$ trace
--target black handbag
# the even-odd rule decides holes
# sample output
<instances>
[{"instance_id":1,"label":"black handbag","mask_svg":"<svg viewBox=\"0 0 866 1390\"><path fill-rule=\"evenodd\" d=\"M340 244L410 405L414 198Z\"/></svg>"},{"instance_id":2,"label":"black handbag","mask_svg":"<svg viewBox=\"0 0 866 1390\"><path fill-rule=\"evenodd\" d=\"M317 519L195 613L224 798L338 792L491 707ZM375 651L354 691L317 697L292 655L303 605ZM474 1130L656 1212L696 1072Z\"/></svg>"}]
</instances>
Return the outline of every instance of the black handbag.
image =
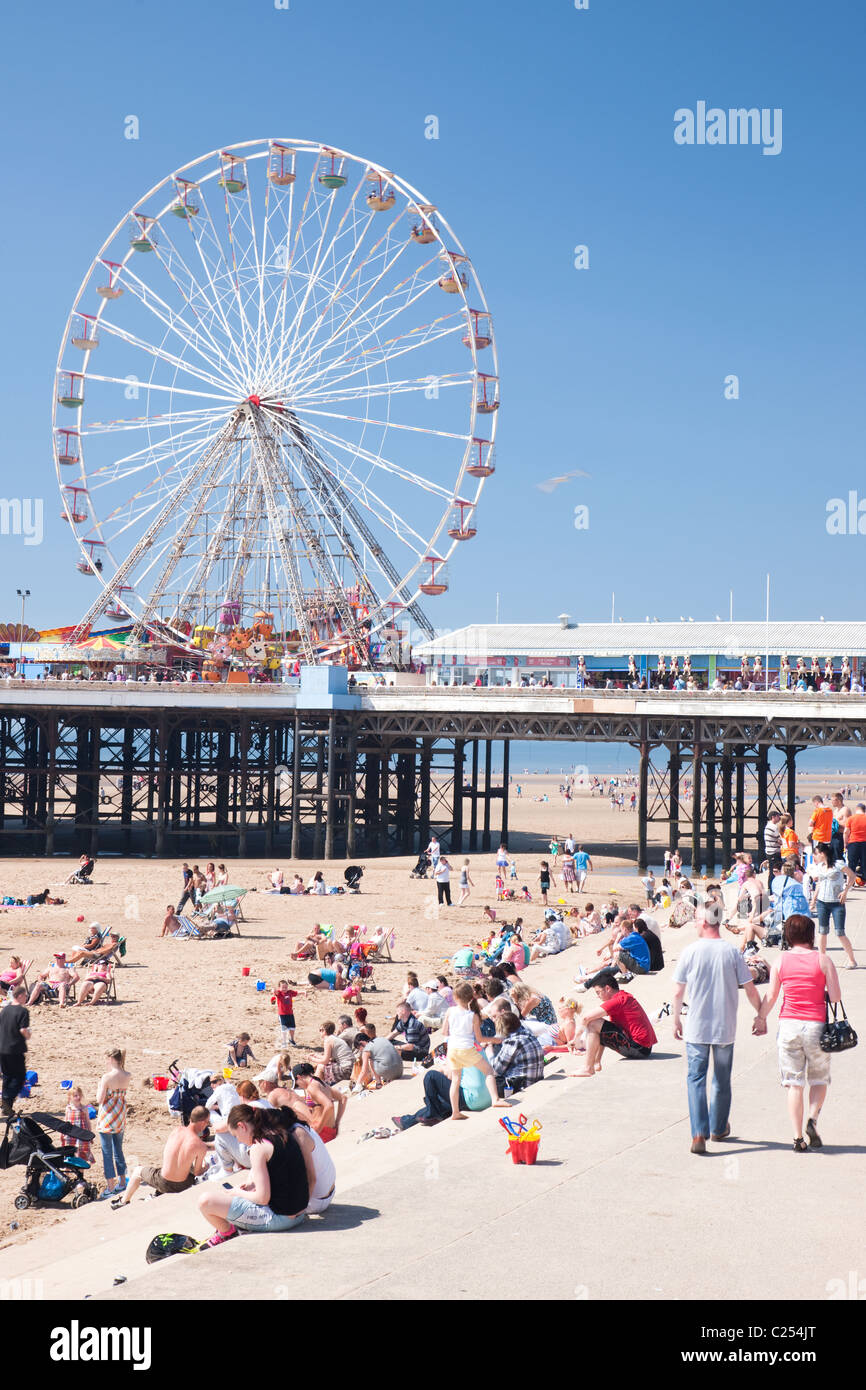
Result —
<instances>
[{"instance_id":1,"label":"black handbag","mask_svg":"<svg viewBox=\"0 0 866 1390\"><path fill-rule=\"evenodd\" d=\"M841 1002L830 1004L829 996L825 993L826 1021L819 1040L820 1049L829 1053L844 1051L856 1047L858 1040L857 1034L848 1021L844 1006ZM841 1009L842 1019L837 1018L837 1009Z\"/></svg>"}]
</instances>

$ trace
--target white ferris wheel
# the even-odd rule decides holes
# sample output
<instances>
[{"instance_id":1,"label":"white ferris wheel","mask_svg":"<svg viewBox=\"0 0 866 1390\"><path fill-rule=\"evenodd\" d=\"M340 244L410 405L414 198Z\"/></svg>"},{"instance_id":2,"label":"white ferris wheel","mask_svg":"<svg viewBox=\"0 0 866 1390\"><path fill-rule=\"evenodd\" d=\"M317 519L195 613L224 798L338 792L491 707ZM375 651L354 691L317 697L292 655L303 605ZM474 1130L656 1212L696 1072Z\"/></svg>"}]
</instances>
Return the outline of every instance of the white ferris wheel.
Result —
<instances>
[{"instance_id":1,"label":"white ferris wheel","mask_svg":"<svg viewBox=\"0 0 866 1390\"><path fill-rule=\"evenodd\" d=\"M77 569L100 585L72 640L103 618L132 621L133 635L189 645L196 630L227 630L265 614L303 659L368 659L371 636L387 634L403 617L433 635L418 598L446 592L448 556L477 533L476 509L485 481L492 474L500 389L492 321L475 268L441 213L405 181L371 161L313 142L286 139L248 142L202 156L155 186L113 230L87 272L65 328L58 363L53 415L55 460L64 513L81 549Z\"/></svg>"}]
</instances>

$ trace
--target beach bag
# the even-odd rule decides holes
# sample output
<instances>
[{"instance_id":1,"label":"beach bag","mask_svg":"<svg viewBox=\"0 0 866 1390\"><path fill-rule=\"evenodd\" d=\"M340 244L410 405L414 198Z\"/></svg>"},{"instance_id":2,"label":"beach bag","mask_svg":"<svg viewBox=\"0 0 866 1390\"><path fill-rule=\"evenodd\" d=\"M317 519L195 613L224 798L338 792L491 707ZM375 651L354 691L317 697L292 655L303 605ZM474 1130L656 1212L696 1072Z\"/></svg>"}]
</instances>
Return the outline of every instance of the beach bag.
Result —
<instances>
[{"instance_id":1,"label":"beach bag","mask_svg":"<svg viewBox=\"0 0 866 1390\"><path fill-rule=\"evenodd\" d=\"M858 1040L858 1036L848 1021L844 1006L841 1002L831 1004L828 996L825 992L825 1024L819 1040L821 1050L830 1053L843 1051L856 1047ZM841 1008L842 1018L837 1018L837 1012Z\"/></svg>"}]
</instances>

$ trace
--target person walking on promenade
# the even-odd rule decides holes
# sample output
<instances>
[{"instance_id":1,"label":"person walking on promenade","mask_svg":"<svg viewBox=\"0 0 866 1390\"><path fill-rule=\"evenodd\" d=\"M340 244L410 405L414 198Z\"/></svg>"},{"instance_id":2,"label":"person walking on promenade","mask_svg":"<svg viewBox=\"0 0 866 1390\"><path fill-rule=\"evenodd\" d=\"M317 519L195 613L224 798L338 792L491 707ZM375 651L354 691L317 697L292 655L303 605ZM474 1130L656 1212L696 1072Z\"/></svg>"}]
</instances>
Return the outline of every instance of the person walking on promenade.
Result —
<instances>
[{"instance_id":1,"label":"person walking on promenade","mask_svg":"<svg viewBox=\"0 0 866 1390\"><path fill-rule=\"evenodd\" d=\"M673 976L673 1027L675 1039L685 1039L688 1068L688 1100L691 1129L691 1153L705 1154L707 1138L717 1143L730 1135L731 1076L740 986L759 1016L762 1002L743 955L738 949L720 938L719 905L707 904L697 909L696 920L698 939L685 948L680 957ZM711 1049L713 1062L713 1080L709 1106L707 1100L707 1079ZM766 1022L758 1016L752 1030L760 1035L768 1030ZM688 1012L684 1027L682 1019L683 1000L688 992Z\"/></svg>"},{"instance_id":2,"label":"person walking on promenade","mask_svg":"<svg viewBox=\"0 0 866 1390\"><path fill-rule=\"evenodd\" d=\"M820 1037L825 1025L826 1014L825 993L831 1004L840 1002L841 992L835 965L824 952L816 950L814 945L815 925L809 916L793 913L784 923L784 933L789 949L773 965L767 990L758 1017L764 1021L770 1016L781 990L783 1000L777 1037L781 1085L787 1090L788 1108L793 1130L793 1148L796 1153L823 1146L816 1126L830 1081L831 1054L820 1050ZM809 1082L809 1115L804 1136L805 1086Z\"/></svg>"},{"instance_id":3,"label":"person walking on promenade","mask_svg":"<svg viewBox=\"0 0 866 1390\"><path fill-rule=\"evenodd\" d=\"M829 843L819 843L814 846L812 863L805 877L811 888L810 912L817 911L819 940L819 950L822 955L826 952L831 920L838 940L844 948L847 958L843 965L844 969L856 969L857 965L852 944L846 933L846 901L848 892L855 882L855 875L845 863L832 863L832 853Z\"/></svg>"}]
</instances>

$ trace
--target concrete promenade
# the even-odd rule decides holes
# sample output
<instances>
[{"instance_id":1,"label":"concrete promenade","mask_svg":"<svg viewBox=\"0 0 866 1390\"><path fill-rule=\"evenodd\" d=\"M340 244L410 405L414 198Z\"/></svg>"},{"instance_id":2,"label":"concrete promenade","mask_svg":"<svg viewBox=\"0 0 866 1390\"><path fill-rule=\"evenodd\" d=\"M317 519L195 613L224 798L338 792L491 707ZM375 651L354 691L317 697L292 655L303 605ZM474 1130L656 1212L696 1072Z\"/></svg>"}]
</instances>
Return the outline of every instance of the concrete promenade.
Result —
<instances>
[{"instance_id":1,"label":"concrete promenade","mask_svg":"<svg viewBox=\"0 0 866 1390\"><path fill-rule=\"evenodd\" d=\"M277 1300L318 1296L363 1299L515 1297L517 1263L520 1288L533 1297L676 1300L699 1298L760 1300L766 1296L819 1301L866 1274L862 1186L866 1148L862 1103L866 1066L863 1046L833 1060L833 1081L821 1125L823 1151L793 1154L783 1091L776 1076L775 1013L767 1037L751 1036L752 1008L742 998L734 1069L733 1138L702 1158L690 1155L683 1051L667 1017L655 1026L660 1040L652 1060L626 1063L605 1053L604 1072L591 1080L566 1079L570 1058L524 1095L519 1108L544 1124L538 1164L533 1168L512 1166L495 1112L358 1145L359 1134L421 1104L421 1078L405 1080L349 1105L345 1126L331 1148L338 1170L337 1199L328 1213L283 1236L246 1236L196 1257L177 1257L148 1269L143 1254L153 1233L172 1230L203 1234L193 1193L142 1202L115 1214L102 1204L76 1212L39 1238L2 1251L3 1277L41 1279L45 1298L184 1299L252 1298ZM590 938L562 955L529 968L527 979L556 998L567 991L580 962L589 967L599 938ZM671 967L694 932L665 930L666 970L630 986L652 1017L671 994ZM866 970L840 973L848 1013L864 1033ZM849 934L866 959L866 895L856 894L849 906Z\"/></svg>"}]
</instances>

